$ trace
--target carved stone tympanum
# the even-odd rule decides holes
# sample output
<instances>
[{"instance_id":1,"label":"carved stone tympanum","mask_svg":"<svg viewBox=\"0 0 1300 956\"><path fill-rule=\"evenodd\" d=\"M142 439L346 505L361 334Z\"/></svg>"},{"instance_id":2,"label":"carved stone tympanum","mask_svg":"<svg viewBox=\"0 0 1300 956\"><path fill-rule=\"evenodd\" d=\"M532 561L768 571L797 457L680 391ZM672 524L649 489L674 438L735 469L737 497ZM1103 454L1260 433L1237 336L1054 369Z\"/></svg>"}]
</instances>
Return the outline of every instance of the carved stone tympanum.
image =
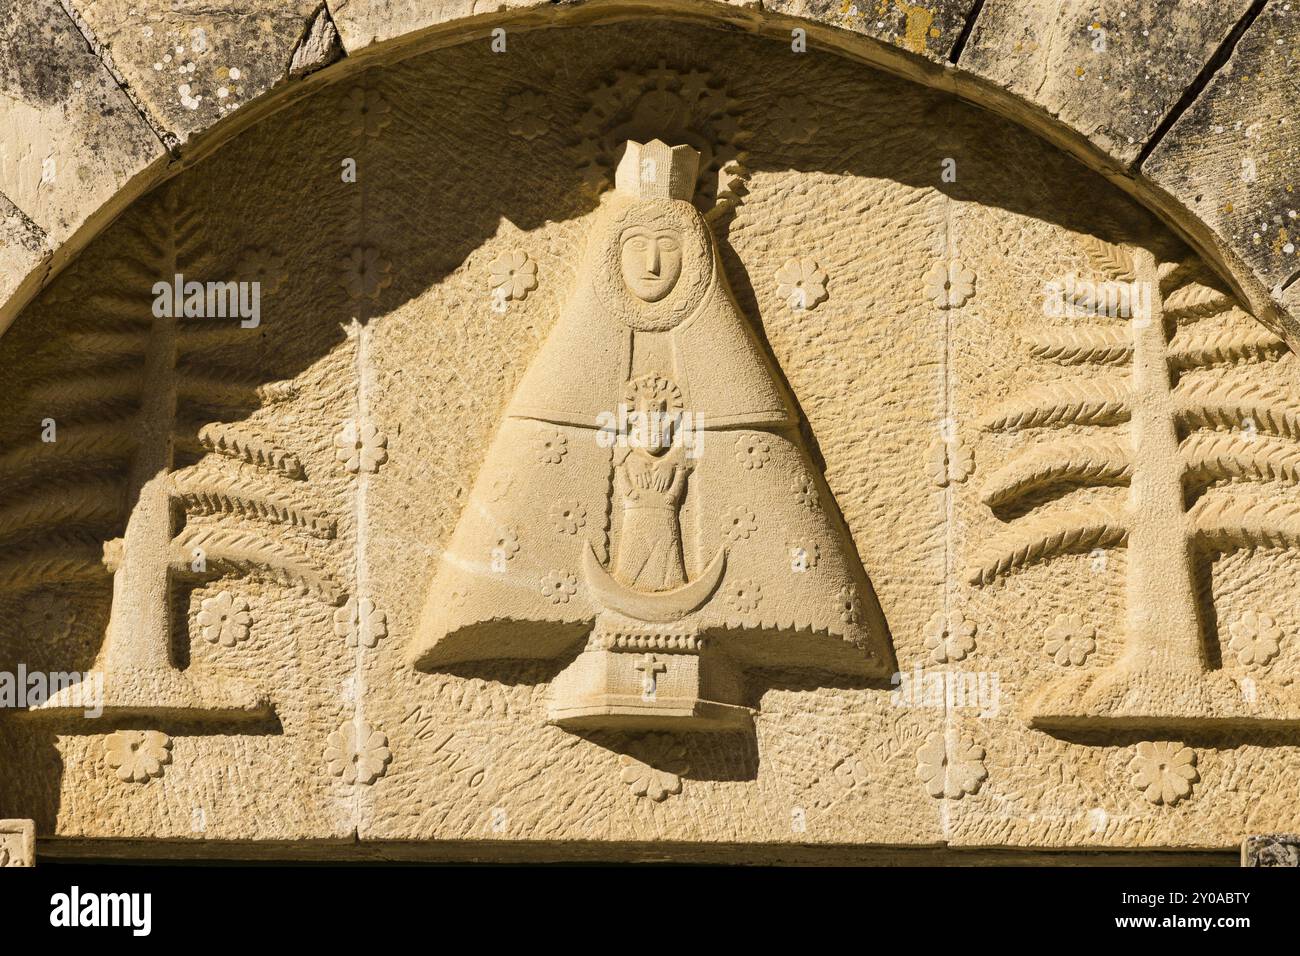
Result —
<instances>
[{"instance_id":1,"label":"carved stone tympanum","mask_svg":"<svg viewBox=\"0 0 1300 956\"><path fill-rule=\"evenodd\" d=\"M0 857L23 858L32 829L52 855L410 857L824 860L872 853L1226 851L1254 831L1260 862L1294 863L1300 744L1300 389L1293 331L1223 256L1268 259L1272 284L1296 272L1286 161L1258 152L1300 127L1187 108L1153 149L1133 140L1123 190L1053 143L1080 142L1041 96L1013 106L986 56L1013 4L971 4L972 30L936 8L931 41L909 11L928 54L982 65L955 96L911 56L906 78L873 66L872 11L832 12L799 52L788 37L665 20L644 4L405 4L473 15L391 48L371 42L392 4L330 4L350 56L306 80L254 81L226 44L184 65L167 36L194 12L161 13L141 84L123 35L110 45L142 108L180 136L177 162L141 167L126 193L60 224L49 218L99 151L40 134L0 165L0 226L26 213L45 286L0 339L0 816L35 823L0 827ZM1176 88L1149 104L1100 51L1072 76L1087 14L1068 44L1014 44L1048 71L1043 95L1110 84L1145 133L1181 111ZM1163 146L1192 129L1225 144L1233 189L1179 188ZM199 111L248 102L236 123L189 141L157 91L179 68ZM1216 253L1221 227L1141 205L1142 178L1154 170L1175 196L1191 191L1241 233ZM1195 76L1233 26L1226 11L1193 53L1150 33ZM691 4L753 27L803 15L752 4ZM56 115L84 94L40 106L10 82L0 116ZM1202 92L1219 103L1235 52ZM486 40L490 21L510 24L507 53ZM1284 15L1270 2L1246 34Z\"/></svg>"}]
</instances>

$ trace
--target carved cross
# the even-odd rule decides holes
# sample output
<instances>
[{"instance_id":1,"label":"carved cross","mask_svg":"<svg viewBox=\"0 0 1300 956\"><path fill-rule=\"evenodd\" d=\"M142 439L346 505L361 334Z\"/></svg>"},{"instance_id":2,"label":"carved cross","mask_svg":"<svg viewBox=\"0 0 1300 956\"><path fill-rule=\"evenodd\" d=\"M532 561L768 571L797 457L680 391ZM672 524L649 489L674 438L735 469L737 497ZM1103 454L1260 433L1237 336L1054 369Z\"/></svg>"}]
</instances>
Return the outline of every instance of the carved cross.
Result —
<instances>
[{"instance_id":1,"label":"carved cross","mask_svg":"<svg viewBox=\"0 0 1300 956\"><path fill-rule=\"evenodd\" d=\"M643 676L643 697L649 698L655 695L657 688L657 674L667 672L667 664L658 660L654 654L646 654L641 663L634 665L635 670L642 672Z\"/></svg>"}]
</instances>

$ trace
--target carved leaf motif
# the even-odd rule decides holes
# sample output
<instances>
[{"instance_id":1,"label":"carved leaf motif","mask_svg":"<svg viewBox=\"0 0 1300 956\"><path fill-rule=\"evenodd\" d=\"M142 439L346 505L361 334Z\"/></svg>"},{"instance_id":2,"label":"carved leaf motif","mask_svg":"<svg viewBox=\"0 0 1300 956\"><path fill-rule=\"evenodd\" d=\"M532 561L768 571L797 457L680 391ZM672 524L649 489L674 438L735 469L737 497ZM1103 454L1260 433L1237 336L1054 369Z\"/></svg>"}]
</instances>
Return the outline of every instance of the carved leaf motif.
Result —
<instances>
[{"instance_id":1,"label":"carved leaf motif","mask_svg":"<svg viewBox=\"0 0 1300 956\"><path fill-rule=\"evenodd\" d=\"M107 423L60 428L56 442L44 442L38 438L14 447L0 456L0 483L7 484L15 482L47 466L56 466L65 474L69 468L96 462L106 462L125 457L134 446L134 438L130 435L128 426L122 423Z\"/></svg>"},{"instance_id":2,"label":"carved leaf motif","mask_svg":"<svg viewBox=\"0 0 1300 956\"><path fill-rule=\"evenodd\" d=\"M121 513L122 482L109 480L99 480L78 484L44 484L40 488L0 507L0 539L17 537L25 533L64 524L102 525L110 522Z\"/></svg>"},{"instance_id":3,"label":"carved leaf motif","mask_svg":"<svg viewBox=\"0 0 1300 956\"><path fill-rule=\"evenodd\" d=\"M28 390L26 398L30 405L40 408L43 415L59 418L79 413L83 410L93 410L100 419L135 405L143 384L143 377L138 369L108 371L66 379L56 378L36 383Z\"/></svg>"},{"instance_id":4,"label":"carved leaf motif","mask_svg":"<svg viewBox=\"0 0 1300 956\"><path fill-rule=\"evenodd\" d=\"M172 547L173 568L181 574L193 574L191 563L197 550L203 553L209 572L232 572L254 576L260 574L287 586L304 588L312 595L331 604L338 604L343 598L343 589L330 574L316 565L312 558L300 549L247 532L205 528L184 530L174 541Z\"/></svg>"},{"instance_id":5,"label":"carved leaf motif","mask_svg":"<svg viewBox=\"0 0 1300 956\"><path fill-rule=\"evenodd\" d=\"M44 536L40 545L24 550L11 552L9 558L0 565L0 593L16 593L49 584L101 580L109 574L103 563L103 544L99 537L71 532Z\"/></svg>"},{"instance_id":6,"label":"carved leaf motif","mask_svg":"<svg viewBox=\"0 0 1300 956\"><path fill-rule=\"evenodd\" d=\"M1192 483L1207 483L1232 478L1300 483L1300 449L1288 442L1262 437L1248 438L1239 434L1209 433L1194 433L1182 445L1187 477Z\"/></svg>"},{"instance_id":7,"label":"carved leaf motif","mask_svg":"<svg viewBox=\"0 0 1300 956\"><path fill-rule=\"evenodd\" d=\"M1008 431L1034 427L1057 427L1067 425L1106 425L1127 421L1130 416L1130 393L1125 380L1119 379L1111 381L1067 382L1035 386L1002 404L980 424L987 431Z\"/></svg>"},{"instance_id":8,"label":"carved leaf motif","mask_svg":"<svg viewBox=\"0 0 1300 956\"><path fill-rule=\"evenodd\" d=\"M1132 476L1131 450L1124 442L1108 438L1090 438L1072 442L1068 446L1058 443L1035 447L1013 459L989 477L981 492L981 499L991 507L999 507L1010 503L1033 491L1059 483L1070 482L1085 484L1125 484Z\"/></svg>"},{"instance_id":9,"label":"carved leaf motif","mask_svg":"<svg viewBox=\"0 0 1300 956\"><path fill-rule=\"evenodd\" d=\"M1038 358L1064 365L1097 364L1102 365L1122 365L1131 358L1133 350L1132 334L1127 327L1078 327L1061 329L1049 328L1026 333L1030 353Z\"/></svg>"},{"instance_id":10,"label":"carved leaf motif","mask_svg":"<svg viewBox=\"0 0 1300 956\"><path fill-rule=\"evenodd\" d=\"M1195 428L1239 429L1293 439L1300 438L1300 408L1290 395L1270 386L1253 382L1224 384L1216 381L1193 380L1182 383L1174 392L1181 424Z\"/></svg>"},{"instance_id":11,"label":"carved leaf motif","mask_svg":"<svg viewBox=\"0 0 1300 956\"><path fill-rule=\"evenodd\" d=\"M180 368L177 383L177 393L179 399L225 407L252 408L278 403L292 398L296 393L296 386L292 381L266 382L258 376L225 369L200 371L189 368Z\"/></svg>"},{"instance_id":12,"label":"carved leaf motif","mask_svg":"<svg viewBox=\"0 0 1300 956\"><path fill-rule=\"evenodd\" d=\"M1226 311L1235 305L1233 298L1223 291L1198 283L1191 283L1174 290L1165 297L1162 310L1167 318L1182 319L1193 319L1209 317Z\"/></svg>"},{"instance_id":13,"label":"carved leaf motif","mask_svg":"<svg viewBox=\"0 0 1300 956\"><path fill-rule=\"evenodd\" d=\"M1288 347L1282 339L1262 328L1227 333L1187 331L1178 335L1171 344L1170 360L1173 368L1180 370L1214 365L1235 364L1246 362L1275 360L1288 353Z\"/></svg>"},{"instance_id":14,"label":"carved leaf motif","mask_svg":"<svg viewBox=\"0 0 1300 956\"><path fill-rule=\"evenodd\" d=\"M1226 498L1202 499L1188 513L1197 540L1205 546L1219 551L1263 547L1294 549L1300 547L1300 505L1294 502L1232 496Z\"/></svg>"},{"instance_id":15,"label":"carved leaf motif","mask_svg":"<svg viewBox=\"0 0 1300 956\"><path fill-rule=\"evenodd\" d=\"M968 568L966 580L973 585L985 585L1006 574L1060 555L1125 544L1128 534L1127 524L1118 509L1097 505L1088 508L1026 518L1000 542L995 542L985 556L977 557Z\"/></svg>"},{"instance_id":16,"label":"carved leaf motif","mask_svg":"<svg viewBox=\"0 0 1300 956\"><path fill-rule=\"evenodd\" d=\"M189 474L177 474L174 478L177 495L188 512L207 515L226 514L257 518L279 524L285 524L300 528L318 537L334 537L336 525L333 519L313 512L310 507L271 489L260 487L252 482L217 474ZM0 519L0 534L4 528Z\"/></svg>"},{"instance_id":17,"label":"carved leaf motif","mask_svg":"<svg viewBox=\"0 0 1300 956\"><path fill-rule=\"evenodd\" d=\"M203 425L197 432L198 442L201 447L211 452L277 472L294 479L303 479L305 470L297 456L261 438L238 432L231 427L217 423Z\"/></svg>"},{"instance_id":18,"label":"carved leaf motif","mask_svg":"<svg viewBox=\"0 0 1300 956\"><path fill-rule=\"evenodd\" d=\"M1136 271L1132 255L1122 246L1106 242L1093 236L1083 236L1081 244L1091 264L1096 270L1109 278L1124 281L1132 281L1136 279Z\"/></svg>"}]
</instances>

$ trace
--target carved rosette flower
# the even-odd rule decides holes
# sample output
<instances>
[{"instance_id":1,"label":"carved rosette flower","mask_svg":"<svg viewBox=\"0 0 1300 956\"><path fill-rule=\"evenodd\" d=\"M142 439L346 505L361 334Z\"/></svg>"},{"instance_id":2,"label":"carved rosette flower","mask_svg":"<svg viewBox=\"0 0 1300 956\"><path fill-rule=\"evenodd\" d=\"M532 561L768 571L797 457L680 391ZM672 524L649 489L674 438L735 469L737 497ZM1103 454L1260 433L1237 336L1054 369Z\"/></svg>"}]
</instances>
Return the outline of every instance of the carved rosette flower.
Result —
<instances>
[{"instance_id":1,"label":"carved rosette flower","mask_svg":"<svg viewBox=\"0 0 1300 956\"><path fill-rule=\"evenodd\" d=\"M1191 795L1194 783L1200 779L1196 766L1196 754L1192 749L1175 742L1142 742L1137 745L1136 752L1129 765L1132 785L1142 790L1144 798L1153 804L1171 806Z\"/></svg>"},{"instance_id":2,"label":"carved rosette flower","mask_svg":"<svg viewBox=\"0 0 1300 956\"><path fill-rule=\"evenodd\" d=\"M846 790L865 788L868 781L868 772L863 761L852 753L841 758L832 768L832 773L836 781Z\"/></svg>"},{"instance_id":3,"label":"carved rosette flower","mask_svg":"<svg viewBox=\"0 0 1300 956\"><path fill-rule=\"evenodd\" d=\"M350 90L345 105L345 116L348 127L354 135L375 138L391 123L391 106L379 91L358 86Z\"/></svg>"},{"instance_id":4,"label":"carved rosette flower","mask_svg":"<svg viewBox=\"0 0 1300 956\"><path fill-rule=\"evenodd\" d=\"M241 281L258 282L261 294L272 294L280 288L287 277L285 258L271 249L259 246L246 248L236 267L236 273Z\"/></svg>"},{"instance_id":5,"label":"carved rosette flower","mask_svg":"<svg viewBox=\"0 0 1300 956\"><path fill-rule=\"evenodd\" d=\"M65 638L70 634L77 617L75 608L66 600L60 597L56 591L47 589L37 592L29 597L23 608L20 620L23 631L46 640Z\"/></svg>"},{"instance_id":6,"label":"carved rosette flower","mask_svg":"<svg viewBox=\"0 0 1300 956\"><path fill-rule=\"evenodd\" d=\"M780 97L770 114L770 124L777 137L787 144L804 144L810 142L819 127L815 117L816 109L806 97L795 96L791 97Z\"/></svg>"},{"instance_id":7,"label":"carved rosette flower","mask_svg":"<svg viewBox=\"0 0 1300 956\"><path fill-rule=\"evenodd\" d=\"M537 263L530 260L526 252L517 250L501 254L489 264L489 278L493 293L499 299L523 301L529 292L537 287Z\"/></svg>"},{"instance_id":8,"label":"carved rosette flower","mask_svg":"<svg viewBox=\"0 0 1300 956\"><path fill-rule=\"evenodd\" d=\"M847 625L859 623L861 615L861 606L856 587L849 583L841 588L839 594L839 615L841 622Z\"/></svg>"},{"instance_id":9,"label":"carved rosette flower","mask_svg":"<svg viewBox=\"0 0 1300 956\"><path fill-rule=\"evenodd\" d=\"M119 780L126 782L145 783L162 775L164 766L170 762L172 742L167 735L157 731L119 730L109 735L104 742L107 763L115 772Z\"/></svg>"},{"instance_id":10,"label":"carved rosette flower","mask_svg":"<svg viewBox=\"0 0 1300 956\"><path fill-rule=\"evenodd\" d=\"M932 732L917 753L917 773L929 794L936 798L957 799L977 793L988 774L984 764L985 750L968 735L952 730Z\"/></svg>"},{"instance_id":11,"label":"carved rosette flower","mask_svg":"<svg viewBox=\"0 0 1300 956\"><path fill-rule=\"evenodd\" d=\"M820 544L814 540L798 540L789 542L786 546L791 565L791 570L797 572L809 571L818 565L820 558Z\"/></svg>"},{"instance_id":12,"label":"carved rosette flower","mask_svg":"<svg viewBox=\"0 0 1300 956\"><path fill-rule=\"evenodd\" d=\"M558 502L550 508L549 515L553 526L558 533L570 535L576 535L580 528L586 525L587 509L577 501Z\"/></svg>"},{"instance_id":13,"label":"carved rosette flower","mask_svg":"<svg viewBox=\"0 0 1300 956\"><path fill-rule=\"evenodd\" d=\"M342 778L345 783L369 785L384 775L392 756L386 735L371 728L363 722L347 721L329 735L324 755L329 773Z\"/></svg>"},{"instance_id":14,"label":"carved rosette flower","mask_svg":"<svg viewBox=\"0 0 1300 956\"><path fill-rule=\"evenodd\" d=\"M377 301L381 291L391 285L394 279L391 262L382 258L378 249L370 246L356 246L339 263L341 284L352 299L370 298Z\"/></svg>"},{"instance_id":15,"label":"carved rosette flower","mask_svg":"<svg viewBox=\"0 0 1300 956\"><path fill-rule=\"evenodd\" d=\"M487 495L489 500L495 503L504 500L511 492L514 482L513 474L506 473L493 477L488 487Z\"/></svg>"},{"instance_id":16,"label":"carved rosette flower","mask_svg":"<svg viewBox=\"0 0 1300 956\"><path fill-rule=\"evenodd\" d=\"M1279 653L1282 636L1282 629L1270 615L1250 610L1244 613L1229 625L1230 637L1229 648L1236 653L1241 664L1261 666L1268 663Z\"/></svg>"},{"instance_id":17,"label":"carved rosette flower","mask_svg":"<svg viewBox=\"0 0 1300 956\"><path fill-rule=\"evenodd\" d=\"M681 774L687 772L685 748L681 741L667 734L653 734L641 740L638 747L639 758L628 754L620 755L619 762L622 768L620 778L637 797L647 798L655 802L663 802L668 796L679 794L682 788Z\"/></svg>"},{"instance_id":18,"label":"carved rosette flower","mask_svg":"<svg viewBox=\"0 0 1300 956\"><path fill-rule=\"evenodd\" d=\"M354 421L348 421L343 426L335 439L336 457L349 473L367 472L374 473L378 471L380 465L387 461L387 437L372 424L366 423L359 425Z\"/></svg>"},{"instance_id":19,"label":"carved rosette flower","mask_svg":"<svg viewBox=\"0 0 1300 956\"><path fill-rule=\"evenodd\" d=\"M761 469L771 458L770 444L759 435L742 435L735 444L735 455L737 459L746 470L754 470Z\"/></svg>"},{"instance_id":20,"label":"carved rosette flower","mask_svg":"<svg viewBox=\"0 0 1300 956\"><path fill-rule=\"evenodd\" d=\"M237 598L224 590L216 595L204 599L196 619L204 639L230 648L249 638L252 619L248 602L242 597Z\"/></svg>"},{"instance_id":21,"label":"carved rosette flower","mask_svg":"<svg viewBox=\"0 0 1300 956\"><path fill-rule=\"evenodd\" d=\"M947 439L940 437L932 443L927 453L927 463L930 476L938 487L944 488L953 483L962 483L972 474L974 466L973 455L970 449L958 438Z\"/></svg>"},{"instance_id":22,"label":"carved rosette flower","mask_svg":"<svg viewBox=\"0 0 1300 956\"><path fill-rule=\"evenodd\" d=\"M544 97L535 91L524 91L507 97L504 106L504 116L507 130L512 134L530 140L538 138L548 131L551 113Z\"/></svg>"},{"instance_id":23,"label":"carved rosette flower","mask_svg":"<svg viewBox=\"0 0 1300 956\"><path fill-rule=\"evenodd\" d=\"M973 295L976 277L974 272L967 268L958 260L936 262L926 274L924 278L924 293L938 308L943 310L962 307Z\"/></svg>"},{"instance_id":24,"label":"carved rosette flower","mask_svg":"<svg viewBox=\"0 0 1300 956\"><path fill-rule=\"evenodd\" d=\"M1058 665L1066 666L1083 664L1096 647L1096 629L1084 622L1082 616L1076 613L1059 614L1055 622L1047 629L1045 649Z\"/></svg>"},{"instance_id":25,"label":"carved rosette flower","mask_svg":"<svg viewBox=\"0 0 1300 956\"><path fill-rule=\"evenodd\" d=\"M802 475L795 481L794 492L796 500L811 512L820 511L820 501L815 481L810 475Z\"/></svg>"},{"instance_id":26,"label":"carved rosette flower","mask_svg":"<svg viewBox=\"0 0 1300 956\"><path fill-rule=\"evenodd\" d=\"M775 275L777 283L777 295L793 309L797 311L814 309L818 304L828 298L826 287L828 276L814 259L805 257L792 257L785 262Z\"/></svg>"},{"instance_id":27,"label":"carved rosette flower","mask_svg":"<svg viewBox=\"0 0 1300 956\"><path fill-rule=\"evenodd\" d=\"M744 506L735 506L728 511L724 520L724 532L727 539L733 543L748 539L752 533L757 530L757 522L755 513Z\"/></svg>"},{"instance_id":28,"label":"carved rosette flower","mask_svg":"<svg viewBox=\"0 0 1300 956\"><path fill-rule=\"evenodd\" d=\"M537 462L544 464L559 464L567 453L567 439L564 434L553 428L542 432L534 438L534 446Z\"/></svg>"},{"instance_id":29,"label":"carved rosette flower","mask_svg":"<svg viewBox=\"0 0 1300 956\"><path fill-rule=\"evenodd\" d=\"M751 613L757 609L762 599L762 588L760 584L751 579L746 578L730 583L724 590L724 597L728 604L738 613L744 614Z\"/></svg>"},{"instance_id":30,"label":"carved rosette flower","mask_svg":"<svg viewBox=\"0 0 1300 956\"><path fill-rule=\"evenodd\" d=\"M567 603L577 592L577 581L576 576L570 573L552 570L543 579L541 591L543 596L548 598L553 604L560 604Z\"/></svg>"},{"instance_id":31,"label":"carved rosette flower","mask_svg":"<svg viewBox=\"0 0 1300 956\"><path fill-rule=\"evenodd\" d=\"M345 638L347 646L352 647L363 646L369 648L375 647L379 640L387 636L387 622L386 613L378 608L370 598L362 598L350 597L346 603L335 611L333 617L335 635Z\"/></svg>"},{"instance_id":32,"label":"carved rosette flower","mask_svg":"<svg viewBox=\"0 0 1300 956\"><path fill-rule=\"evenodd\" d=\"M975 647L976 624L960 615L950 623L944 611L938 611L927 623L925 631L925 646L930 652L930 659L933 663L940 664L963 660Z\"/></svg>"},{"instance_id":33,"label":"carved rosette flower","mask_svg":"<svg viewBox=\"0 0 1300 956\"><path fill-rule=\"evenodd\" d=\"M502 528L493 540L490 547L491 556L494 561L509 561L520 551L520 544L517 532L511 528Z\"/></svg>"}]
</instances>

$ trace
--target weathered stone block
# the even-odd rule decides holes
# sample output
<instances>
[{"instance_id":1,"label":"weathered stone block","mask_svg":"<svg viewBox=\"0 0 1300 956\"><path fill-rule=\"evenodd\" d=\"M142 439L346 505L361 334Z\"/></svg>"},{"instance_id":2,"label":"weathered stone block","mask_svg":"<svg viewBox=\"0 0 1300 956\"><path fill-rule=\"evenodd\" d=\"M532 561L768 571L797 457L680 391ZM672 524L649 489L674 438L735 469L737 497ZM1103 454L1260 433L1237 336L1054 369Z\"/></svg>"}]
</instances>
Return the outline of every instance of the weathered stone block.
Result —
<instances>
[{"instance_id":1,"label":"weathered stone block","mask_svg":"<svg viewBox=\"0 0 1300 956\"><path fill-rule=\"evenodd\" d=\"M253 11L245 0L170 3L163 0L91 0L76 7L87 25L142 104L170 141L181 146L223 117L257 99L314 60L311 50L331 57L332 43L319 26L313 31L320 0L271 0L257 4Z\"/></svg>"},{"instance_id":2,"label":"weathered stone block","mask_svg":"<svg viewBox=\"0 0 1300 956\"><path fill-rule=\"evenodd\" d=\"M0 191L49 235L53 248L63 243L94 213L123 189L129 180L165 154L161 143L56 0L4 0L0 5Z\"/></svg>"},{"instance_id":3,"label":"weathered stone block","mask_svg":"<svg viewBox=\"0 0 1300 956\"><path fill-rule=\"evenodd\" d=\"M1250 6L1250 0L1228 2L1160 0L1136 4L1128 0L1109 0L1100 4L1086 0L986 0L961 59L961 65L1046 111L1125 165L1133 162L1166 116Z\"/></svg>"},{"instance_id":4,"label":"weathered stone block","mask_svg":"<svg viewBox=\"0 0 1300 956\"><path fill-rule=\"evenodd\" d=\"M1242 37L1229 60L1153 151L1142 171L1192 211L1246 264L1280 304L1294 308L1294 294L1286 292L1300 274L1300 122L1296 77L1300 67L1300 5L1269 3Z\"/></svg>"}]
</instances>

